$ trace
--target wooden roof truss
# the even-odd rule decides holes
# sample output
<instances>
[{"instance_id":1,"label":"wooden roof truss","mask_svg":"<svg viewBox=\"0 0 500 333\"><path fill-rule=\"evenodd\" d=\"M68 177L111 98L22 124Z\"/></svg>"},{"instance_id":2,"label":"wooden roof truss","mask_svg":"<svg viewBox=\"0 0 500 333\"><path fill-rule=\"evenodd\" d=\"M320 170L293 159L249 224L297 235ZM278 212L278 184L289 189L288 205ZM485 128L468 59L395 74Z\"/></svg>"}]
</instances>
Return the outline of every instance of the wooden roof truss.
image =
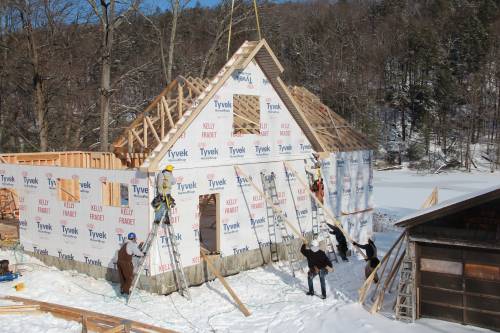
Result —
<instances>
[{"instance_id":1,"label":"wooden roof truss","mask_svg":"<svg viewBox=\"0 0 500 333\"><path fill-rule=\"evenodd\" d=\"M292 96L315 131L328 151L350 151L368 149L374 149L373 144L363 135L356 130L344 119L334 112L327 106L321 102L319 98L304 87L299 87L295 86L289 88Z\"/></svg>"},{"instance_id":2,"label":"wooden roof truss","mask_svg":"<svg viewBox=\"0 0 500 333\"><path fill-rule=\"evenodd\" d=\"M204 91L208 84L208 80L195 77L186 77L179 76L170 83L162 92L132 123L113 144L115 154L126 163L129 167L138 167L149 154L157 145L161 144L162 140L177 123L188 109L192 106L197 97Z\"/></svg>"}]
</instances>

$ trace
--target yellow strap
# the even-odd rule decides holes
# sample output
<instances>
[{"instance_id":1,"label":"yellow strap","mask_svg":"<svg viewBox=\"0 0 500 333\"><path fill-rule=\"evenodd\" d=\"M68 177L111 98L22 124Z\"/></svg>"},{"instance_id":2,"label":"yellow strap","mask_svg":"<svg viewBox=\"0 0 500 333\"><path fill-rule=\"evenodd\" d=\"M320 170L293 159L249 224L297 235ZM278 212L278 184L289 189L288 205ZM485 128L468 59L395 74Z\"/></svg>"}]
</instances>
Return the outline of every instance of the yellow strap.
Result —
<instances>
[{"instance_id":1,"label":"yellow strap","mask_svg":"<svg viewBox=\"0 0 500 333\"><path fill-rule=\"evenodd\" d=\"M234 0L232 0L230 16L229 28L228 35L228 40L226 57L226 61L228 61L229 57L230 47L231 38L232 30L232 22L234 6Z\"/></svg>"},{"instance_id":2,"label":"yellow strap","mask_svg":"<svg viewBox=\"0 0 500 333\"><path fill-rule=\"evenodd\" d=\"M256 0L253 0L255 13L257 29L258 31L259 42L262 39L261 34L259 19L258 10Z\"/></svg>"}]
</instances>

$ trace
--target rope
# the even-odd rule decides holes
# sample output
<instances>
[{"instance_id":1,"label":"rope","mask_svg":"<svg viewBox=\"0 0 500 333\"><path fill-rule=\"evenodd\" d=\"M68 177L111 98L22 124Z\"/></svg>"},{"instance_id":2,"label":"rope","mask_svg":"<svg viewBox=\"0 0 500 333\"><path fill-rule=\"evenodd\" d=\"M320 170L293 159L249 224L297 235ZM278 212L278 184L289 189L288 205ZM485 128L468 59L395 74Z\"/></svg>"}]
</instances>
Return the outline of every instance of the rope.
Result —
<instances>
[{"instance_id":1,"label":"rope","mask_svg":"<svg viewBox=\"0 0 500 333\"><path fill-rule=\"evenodd\" d=\"M255 13L256 21L257 28L259 41L262 39L261 34L261 32L259 20L258 9L256 0L253 0L254 8Z\"/></svg>"},{"instance_id":2,"label":"rope","mask_svg":"<svg viewBox=\"0 0 500 333\"><path fill-rule=\"evenodd\" d=\"M229 28L228 35L228 40L226 57L226 61L228 61L229 57L230 47L231 38L232 30L232 23L234 7L234 0L232 0L230 16Z\"/></svg>"}]
</instances>

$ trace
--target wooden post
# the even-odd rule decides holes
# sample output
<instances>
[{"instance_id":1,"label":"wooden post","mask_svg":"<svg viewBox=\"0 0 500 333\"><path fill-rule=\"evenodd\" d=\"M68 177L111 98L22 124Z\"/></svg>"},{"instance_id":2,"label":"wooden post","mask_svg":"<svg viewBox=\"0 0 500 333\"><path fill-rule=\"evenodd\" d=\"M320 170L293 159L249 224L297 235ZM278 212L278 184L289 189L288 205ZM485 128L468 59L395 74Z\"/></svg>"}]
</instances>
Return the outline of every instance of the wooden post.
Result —
<instances>
[{"instance_id":1,"label":"wooden post","mask_svg":"<svg viewBox=\"0 0 500 333\"><path fill-rule=\"evenodd\" d=\"M82 333L88 333L87 322L87 317L84 313L84 316L83 314L81 318L82 328Z\"/></svg>"},{"instance_id":2,"label":"wooden post","mask_svg":"<svg viewBox=\"0 0 500 333\"><path fill-rule=\"evenodd\" d=\"M333 215L323 204L323 203L319 201L314 193L310 190L309 186L307 186L305 182L294 168L290 166L287 162L283 161L287 169L291 170L299 181L302 186L309 194L315 201L317 205L319 205L330 220L334 222L334 223L342 232L347 239L352 243L354 242L350 236L344 229L342 225ZM362 255L364 259L367 259L366 255L357 247L354 247L358 253Z\"/></svg>"},{"instance_id":3,"label":"wooden post","mask_svg":"<svg viewBox=\"0 0 500 333\"><path fill-rule=\"evenodd\" d=\"M208 267L212 272L219 280L223 285L232 297L233 299L237 304L241 312L247 317L251 315L249 311L241 301L233 290L229 285L224 278L220 273L215 267L210 260L203 251L208 251L202 248L201 249L200 254L207 264Z\"/></svg>"},{"instance_id":4,"label":"wooden post","mask_svg":"<svg viewBox=\"0 0 500 333\"><path fill-rule=\"evenodd\" d=\"M181 119L182 115L183 105L183 87L179 82L178 87L178 96L177 103L179 119Z\"/></svg>"},{"instance_id":5,"label":"wooden post","mask_svg":"<svg viewBox=\"0 0 500 333\"><path fill-rule=\"evenodd\" d=\"M161 139L163 139L165 135L165 114L163 105L161 101L160 99L160 101L157 105L158 111L159 109L160 127L160 135Z\"/></svg>"},{"instance_id":6,"label":"wooden post","mask_svg":"<svg viewBox=\"0 0 500 333\"><path fill-rule=\"evenodd\" d=\"M167 102L165 98L163 96L161 100L163 107L164 111L167 115L169 122L171 128L173 128L175 125L173 121L173 119Z\"/></svg>"},{"instance_id":7,"label":"wooden post","mask_svg":"<svg viewBox=\"0 0 500 333\"><path fill-rule=\"evenodd\" d=\"M307 242L307 240L302 236L301 232L297 230L289 220L285 217L281 208L275 205L274 204L271 199L267 197L263 191L259 189L253 181L243 172L241 170L238 166L234 165L235 170L237 175L240 174L242 175L249 180L250 185L266 200L267 204L271 206L275 214L279 214L282 215L283 220L291 229L295 234L305 242Z\"/></svg>"},{"instance_id":8,"label":"wooden post","mask_svg":"<svg viewBox=\"0 0 500 333\"><path fill-rule=\"evenodd\" d=\"M147 148L148 144L148 127L146 119L146 116L144 116L143 119L143 137L144 147Z\"/></svg>"}]
</instances>

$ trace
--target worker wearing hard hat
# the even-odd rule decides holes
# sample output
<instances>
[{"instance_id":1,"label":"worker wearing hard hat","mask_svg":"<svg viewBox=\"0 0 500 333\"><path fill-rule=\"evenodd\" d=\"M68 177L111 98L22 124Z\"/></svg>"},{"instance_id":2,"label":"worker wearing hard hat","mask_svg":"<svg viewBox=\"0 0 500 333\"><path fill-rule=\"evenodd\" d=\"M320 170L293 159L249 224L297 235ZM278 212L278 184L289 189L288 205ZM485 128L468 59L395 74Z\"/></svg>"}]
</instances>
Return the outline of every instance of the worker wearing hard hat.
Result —
<instances>
[{"instance_id":1,"label":"worker wearing hard hat","mask_svg":"<svg viewBox=\"0 0 500 333\"><path fill-rule=\"evenodd\" d=\"M172 165L168 165L160 172L159 172L156 178L156 196L153 202L153 206L155 206L155 223L160 223L161 219L165 214L164 223L169 224L170 222L169 215L164 213L167 208L173 208L175 205L175 201L172 196L171 193L173 187L176 183L175 179L173 175L173 171L174 167Z\"/></svg>"}]
</instances>

